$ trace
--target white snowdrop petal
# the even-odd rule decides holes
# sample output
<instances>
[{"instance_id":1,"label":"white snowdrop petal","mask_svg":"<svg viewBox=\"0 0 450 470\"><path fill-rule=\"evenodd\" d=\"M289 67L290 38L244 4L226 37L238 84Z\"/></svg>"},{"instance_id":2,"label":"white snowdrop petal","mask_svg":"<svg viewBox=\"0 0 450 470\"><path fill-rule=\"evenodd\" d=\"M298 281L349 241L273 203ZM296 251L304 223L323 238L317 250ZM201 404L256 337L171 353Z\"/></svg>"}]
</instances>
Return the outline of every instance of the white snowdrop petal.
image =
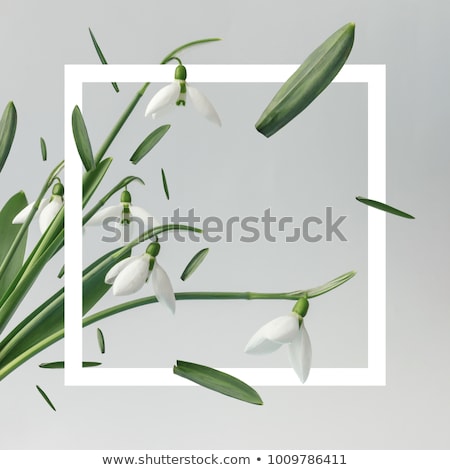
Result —
<instances>
[{"instance_id":1,"label":"white snowdrop petal","mask_svg":"<svg viewBox=\"0 0 450 470\"><path fill-rule=\"evenodd\" d=\"M160 303L162 303L167 306L172 313L175 313L176 301L171 282L167 274L161 266L155 261L152 273L152 282L155 295Z\"/></svg>"},{"instance_id":2,"label":"white snowdrop petal","mask_svg":"<svg viewBox=\"0 0 450 470\"><path fill-rule=\"evenodd\" d=\"M267 324L265 324L251 337L244 350L244 352L252 354L265 354L270 353L280 348L282 344L272 341L267 338Z\"/></svg>"},{"instance_id":3,"label":"white snowdrop petal","mask_svg":"<svg viewBox=\"0 0 450 470\"><path fill-rule=\"evenodd\" d=\"M119 296L133 294L143 287L149 275L149 269L148 256L142 255L144 256L139 256L131 263L124 267L118 274L113 283L113 294Z\"/></svg>"},{"instance_id":4,"label":"white snowdrop petal","mask_svg":"<svg viewBox=\"0 0 450 470\"><path fill-rule=\"evenodd\" d=\"M116 218L121 219L122 217L123 208L122 203L118 205L110 206L103 208L96 212L90 220L85 224L86 226L101 225L105 220L109 218L113 219Z\"/></svg>"},{"instance_id":5,"label":"white snowdrop petal","mask_svg":"<svg viewBox=\"0 0 450 470\"><path fill-rule=\"evenodd\" d=\"M296 314L288 314L276 318L266 324L266 335L269 340L280 343L290 343L295 337L298 333L299 327L299 320Z\"/></svg>"},{"instance_id":6,"label":"white snowdrop petal","mask_svg":"<svg viewBox=\"0 0 450 470\"><path fill-rule=\"evenodd\" d=\"M162 110L167 106L173 103L175 103L180 92L180 86L179 82L172 82L172 83L160 89L153 97L148 104L145 112L145 116L157 113Z\"/></svg>"},{"instance_id":7,"label":"white snowdrop petal","mask_svg":"<svg viewBox=\"0 0 450 470\"><path fill-rule=\"evenodd\" d=\"M105 277L105 283L110 284L112 284L120 272L128 265L138 258L138 256L131 256L115 264L107 273Z\"/></svg>"},{"instance_id":8,"label":"white snowdrop petal","mask_svg":"<svg viewBox=\"0 0 450 470\"><path fill-rule=\"evenodd\" d=\"M45 232L63 205L62 197L58 196L53 196L53 200L46 205L41 211L39 217L39 225L41 233Z\"/></svg>"},{"instance_id":9,"label":"white snowdrop petal","mask_svg":"<svg viewBox=\"0 0 450 470\"><path fill-rule=\"evenodd\" d=\"M34 201L29 204L16 215L12 222L14 224L23 224L27 218L31 211L36 201ZM39 207L36 213L37 214L39 214L42 209L49 203L50 199L51 198L45 198L41 200Z\"/></svg>"},{"instance_id":10,"label":"white snowdrop petal","mask_svg":"<svg viewBox=\"0 0 450 470\"><path fill-rule=\"evenodd\" d=\"M187 89L187 93L194 107L198 112L211 121L221 127L221 122L219 117L214 107L213 106L203 93L202 93L196 88L186 84Z\"/></svg>"},{"instance_id":11,"label":"white snowdrop petal","mask_svg":"<svg viewBox=\"0 0 450 470\"><path fill-rule=\"evenodd\" d=\"M288 346L290 362L294 370L300 379L302 383L305 383L308 377L311 368L312 352L311 344L309 336L303 322L302 323L298 333L298 334Z\"/></svg>"}]
</instances>

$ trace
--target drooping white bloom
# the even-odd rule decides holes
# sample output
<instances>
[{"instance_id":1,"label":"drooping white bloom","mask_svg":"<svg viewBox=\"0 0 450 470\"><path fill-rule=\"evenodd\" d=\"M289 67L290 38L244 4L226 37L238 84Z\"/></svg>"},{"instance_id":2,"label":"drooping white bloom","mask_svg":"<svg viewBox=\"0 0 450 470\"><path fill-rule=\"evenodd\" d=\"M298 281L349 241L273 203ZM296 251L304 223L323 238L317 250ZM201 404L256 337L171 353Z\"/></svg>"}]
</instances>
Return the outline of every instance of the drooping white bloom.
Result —
<instances>
[{"instance_id":1,"label":"drooping white bloom","mask_svg":"<svg viewBox=\"0 0 450 470\"><path fill-rule=\"evenodd\" d=\"M113 266L108 272L105 277L105 283L112 284L112 290L114 295L119 296L133 294L139 290L151 279L155 295L159 302L167 306L172 313L175 313L175 297L171 283L167 274L155 259L160 249L159 243L155 242L150 244L145 253L138 256L132 256L121 261Z\"/></svg>"},{"instance_id":2,"label":"drooping white bloom","mask_svg":"<svg viewBox=\"0 0 450 470\"><path fill-rule=\"evenodd\" d=\"M138 235L159 225L158 220L144 209L131 203L131 195L126 189L121 196L121 203L117 205L105 207L97 212L86 222L85 226L92 226L105 224L105 228L109 228L109 223L120 232L121 240L128 243L132 237L129 229L132 224L138 226Z\"/></svg>"},{"instance_id":3,"label":"drooping white bloom","mask_svg":"<svg viewBox=\"0 0 450 470\"><path fill-rule=\"evenodd\" d=\"M63 193L64 195L64 189L62 183L57 183L53 188L53 193L51 197L42 199L36 212L39 218L39 226L41 233L45 232L64 204ZM12 221L13 224L23 224L29 215L36 201L33 201L18 213Z\"/></svg>"},{"instance_id":4,"label":"drooping white bloom","mask_svg":"<svg viewBox=\"0 0 450 470\"><path fill-rule=\"evenodd\" d=\"M303 384L307 380L311 366L312 352L310 339L305 326L304 319L308 306L308 302L306 298L301 298L294 307L294 311L289 314L278 317L263 325L252 337L245 348L245 353L260 354L264 354L272 352L278 349L284 344L288 345L289 356L292 367Z\"/></svg>"},{"instance_id":5,"label":"drooping white bloom","mask_svg":"<svg viewBox=\"0 0 450 470\"><path fill-rule=\"evenodd\" d=\"M186 69L182 64L176 67L175 76L175 81L159 90L150 101L145 112L145 116L151 115L154 119L175 105L180 106L185 106L187 100L191 102L195 109L206 118L221 127L221 121L215 109L206 96L197 89L186 83L186 78L187 74Z\"/></svg>"}]
</instances>

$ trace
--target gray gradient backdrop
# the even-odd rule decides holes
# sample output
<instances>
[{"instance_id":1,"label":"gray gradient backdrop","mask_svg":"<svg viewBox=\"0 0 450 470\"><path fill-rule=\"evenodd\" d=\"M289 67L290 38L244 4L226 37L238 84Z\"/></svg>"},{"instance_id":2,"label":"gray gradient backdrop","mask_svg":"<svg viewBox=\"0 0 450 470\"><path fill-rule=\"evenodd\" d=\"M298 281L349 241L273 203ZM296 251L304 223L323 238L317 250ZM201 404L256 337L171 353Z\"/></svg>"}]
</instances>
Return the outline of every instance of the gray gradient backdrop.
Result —
<instances>
[{"instance_id":1,"label":"gray gradient backdrop","mask_svg":"<svg viewBox=\"0 0 450 470\"><path fill-rule=\"evenodd\" d=\"M449 9L445 1L316 1L200 1L162 3L153 1L31 2L1 0L0 39L2 46L1 106L13 99L19 112L19 125L12 155L2 175L1 203L21 187L33 199L49 167L63 157L63 64L98 62L86 29L91 26L111 63L157 63L170 49L196 38L220 36L223 42L195 48L182 55L185 63L297 64L329 34L348 21L356 22L356 38L349 64L387 63L387 162L388 202L416 215L416 221L387 217L387 387L260 387L266 405L257 408L199 388L64 387L62 373L36 368L40 362L62 359L62 344L55 345L7 377L1 385L1 449L72 449L326 448L383 449L448 448L450 379L448 367L450 322L445 294L449 275L447 232L448 171L447 142L449 65L447 55ZM367 125L366 86L335 84L292 124L267 142L252 127L277 85L201 85L216 106L225 124L218 130L189 109L170 115L171 131L153 155L134 168L127 161L139 141L158 124L142 117L148 99L144 99L108 154L116 158L112 172L100 193L125 174L137 174L147 181L147 187L134 189L135 202L161 217L178 207L185 211L193 206L199 216L261 215L268 206L276 216L294 216L297 222L310 215L322 215L326 206L333 206L335 214L349 216L342 226L349 242L292 243L259 241L255 243L167 243L160 260L173 279L177 290L292 290L316 285L353 268L359 275L347 285L313 302L308 321L314 354L314 367L363 367L367 365L366 210L353 197L367 192ZM223 367L287 367L286 350L267 357L246 357L241 350L254 330L265 321L289 310L289 303L195 302L179 304L175 319L157 305L116 316L102 323L109 351L103 359L98 353L94 327L84 331L85 359L103 361L106 367L169 367L177 358ZM125 84L117 96L109 85L85 85L84 111L96 148L137 87ZM61 256L52 263L17 315L24 315L62 284L54 278L62 262ZM212 249L203 266L184 286L177 278L191 255L206 245ZM86 234L86 261L103 249L98 241L100 230ZM59 410L51 413L34 388L36 382L47 391ZM159 172L164 166L173 196L169 202L163 198ZM46 137L50 160L44 165L39 156L39 136ZM161 86L157 83L148 90L148 98ZM100 305L112 305L110 295ZM30 244L38 237L33 229Z\"/></svg>"}]
</instances>

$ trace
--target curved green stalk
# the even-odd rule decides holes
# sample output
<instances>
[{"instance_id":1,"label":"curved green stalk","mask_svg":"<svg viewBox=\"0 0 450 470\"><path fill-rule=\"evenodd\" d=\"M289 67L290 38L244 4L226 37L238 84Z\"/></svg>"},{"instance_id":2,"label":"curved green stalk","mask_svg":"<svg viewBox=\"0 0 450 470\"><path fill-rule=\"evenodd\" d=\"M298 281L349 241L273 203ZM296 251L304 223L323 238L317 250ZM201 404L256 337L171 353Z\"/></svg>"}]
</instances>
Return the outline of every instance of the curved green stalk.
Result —
<instances>
[{"instance_id":1,"label":"curved green stalk","mask_svg":"<svg viewBox=\"0 0 450 470\"><path fill-rule=\"evenodd\" d=\"M175 296L178 301L187 300L285 300L296 301L302 297L312 297L321 295L334 289L351 279L356 273L352 271L330 281L325 285L315 288L284 293L234 292L186 292L176 293ZM32 357L64 336L64 329L62 327L45 338L32 345L5 364L0 367L0 381L15 369ZM151 296L130 301L98 312L83 319L83 328L111 316L140 306L152 304L157 302L156 296ZM44 310L51 310L53 305L46 303ZM61 302L61 310L64 309ZM12 349L10 344L8 349Z\"/></svg>"}]
</instances>

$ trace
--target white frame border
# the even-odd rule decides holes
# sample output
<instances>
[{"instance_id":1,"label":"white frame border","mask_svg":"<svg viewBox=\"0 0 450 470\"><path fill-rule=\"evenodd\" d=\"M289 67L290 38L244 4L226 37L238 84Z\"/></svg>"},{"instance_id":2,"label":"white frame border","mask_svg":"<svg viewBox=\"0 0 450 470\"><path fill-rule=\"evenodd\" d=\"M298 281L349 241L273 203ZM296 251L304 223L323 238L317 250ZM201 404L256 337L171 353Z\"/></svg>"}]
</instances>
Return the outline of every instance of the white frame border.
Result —
<instances>
[{"instance_id":1,"label":"white frame border","mask_svg":"<svg viewBox=\"0 0 450 470\"><path fill-rule=\"evenodd\" d=\"M185 386L193 384L174 375L171 368L82 368L82 265L82 187L81 183L82 169L72 133L71 119L73 108L77 105L82 109L82 83L125 82L172 82L175 65L65 65L65 173L71 177L65 177L65 208L66 212L65 225L65 315L65 385L98 386ZM386 217L384 212L368 208L368 368L313 368L305 386L386 386ZM367 83L368 89L368 197L384 202L386 191L386 68L383 64L371 65L344 65L333 83ZM298 67L298 65L188 65L190 82L217 83L283 83ZM222 368L221 370L236 376L253 386L301 386L295 372L289 368Z\"/></svg>"}]
</instances>

